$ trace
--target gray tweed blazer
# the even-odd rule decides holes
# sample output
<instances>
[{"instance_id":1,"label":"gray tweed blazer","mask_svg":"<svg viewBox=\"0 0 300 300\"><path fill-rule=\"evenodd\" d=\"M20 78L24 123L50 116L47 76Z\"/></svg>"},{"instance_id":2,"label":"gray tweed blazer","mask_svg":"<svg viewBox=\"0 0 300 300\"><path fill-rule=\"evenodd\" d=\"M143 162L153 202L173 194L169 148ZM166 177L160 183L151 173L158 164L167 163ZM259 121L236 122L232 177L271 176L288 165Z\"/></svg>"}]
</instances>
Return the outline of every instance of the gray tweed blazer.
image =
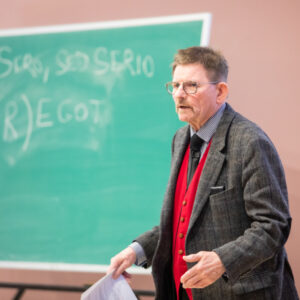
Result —
<instances>
[{"instance_id":1,"label":"gray tweed blazer","mask_svg":"<svg viewBox=\"0 0 300 300\"><path fill-rule=\"evenodd\" d=\"M186 253L190 254L202 251L215 251L221 259L226 269L224 276L211 285L203 289L192 289L194 300L260 299L285 300L293 300L298 298L291 269L288 262L284 245L289 235L291 223L284 172L278 155L271 141L259 127L236 112L227 104L216 132L213 137L211 146L199 183L192 213L186 238ZM144 249L147 259L146 267L152 266L152 272L156 288L156 300L163 300L174 299L174 286L172 272L172 226L173 202L177 178L181 164L189 139L189 126L185 126L177 131L173 139L172 148L172 158L170 175L161 212L160 224L136 239ZM217 186L225 188L215 193ZM189 269L194 264L188 264Z\"/></svg>"}]
</instances>

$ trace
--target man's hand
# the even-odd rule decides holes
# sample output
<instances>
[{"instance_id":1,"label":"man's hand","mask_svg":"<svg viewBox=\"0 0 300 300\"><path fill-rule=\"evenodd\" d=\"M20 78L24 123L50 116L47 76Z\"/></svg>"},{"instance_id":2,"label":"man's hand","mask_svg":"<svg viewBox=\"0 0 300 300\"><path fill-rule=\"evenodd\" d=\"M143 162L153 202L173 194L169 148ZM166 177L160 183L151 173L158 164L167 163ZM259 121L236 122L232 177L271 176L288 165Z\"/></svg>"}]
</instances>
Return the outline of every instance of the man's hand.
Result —
<instances>
[{"instance_id":1,"label":"man's hand","mask_svg":"<svg viewBox=\"0 0 300 300\"><path fill-rule=\"evenodd\" d=\"M218 255L214 252L200 251L200 252L182 257L187 262L198 262L194 266L185 273L181 278L181 282L184 288L204 288L213 283L222 276L225 271L225 268L223 264Z\"/></svg>"},{"instance_id":2,"label":"man's hand","mask_svg":"<svg viewBox=\"0 0 300 300\"><path fill-rule=\"evenodd\" d=\"M110 273L114 270L112 278L116 279L122 274L126 277L124 278L129 278L130 276L129 274L124 271L129 267L135 262L136 258L136 254L134 250L130 247L127 247L122 251L111 259L111 263L107 271L107 274Z\"/></svg>"}]
</instances>

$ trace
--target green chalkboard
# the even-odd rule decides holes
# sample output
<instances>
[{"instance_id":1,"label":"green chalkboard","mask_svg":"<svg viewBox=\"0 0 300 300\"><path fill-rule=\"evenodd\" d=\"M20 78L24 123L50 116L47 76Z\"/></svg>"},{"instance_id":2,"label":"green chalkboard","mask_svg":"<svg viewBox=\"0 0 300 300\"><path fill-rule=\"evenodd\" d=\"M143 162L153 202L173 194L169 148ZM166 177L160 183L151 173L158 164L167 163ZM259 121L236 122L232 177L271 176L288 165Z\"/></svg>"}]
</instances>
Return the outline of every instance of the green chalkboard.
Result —
<instances>
[{"instance_id":1,"label":"green chalkboard","mask_svg":"<svg viewBox=\"0 0 300 300\"><path fill-rule=\"evenodd\" d=\"M171 97L165 92L164 84L172 78L170 64L177 49L205 43L203 37L208 35L208 16L203 14L176 17L43 28L16 31L0 32L0 247L0 261L55 262L93 264L108 264L111 256L131 242L132 238L155 225L158 221L162 201L169 172L171 139L176 129L182 125L177 119Z\"/></svg>"}]
</instances>

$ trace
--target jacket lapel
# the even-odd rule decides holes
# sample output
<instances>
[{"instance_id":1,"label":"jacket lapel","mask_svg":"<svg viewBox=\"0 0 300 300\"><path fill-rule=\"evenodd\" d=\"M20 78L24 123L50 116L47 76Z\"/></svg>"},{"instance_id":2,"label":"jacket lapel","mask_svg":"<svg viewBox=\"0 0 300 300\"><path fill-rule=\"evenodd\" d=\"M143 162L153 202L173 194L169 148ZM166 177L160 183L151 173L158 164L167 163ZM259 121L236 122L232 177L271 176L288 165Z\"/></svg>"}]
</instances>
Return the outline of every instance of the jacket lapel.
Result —
<instances>
[{"instance_id":1,"label":"jacket lapel","mask_svg":"<svg viewBox=\"0 0 300 300\"><path fill-rule=\"evenodd\" d=\"M176 189L177 179L182 162L190 137L190 131L189 126L185 126L178 131L176 135L176 143L174 143L174 150L173 148L171 167L170 176L167 187L164 201L162 209L161 222L161 226L163 226L165 231L167 227L172 232L172 226L173 208L175 191Z\"/></svg>"},{"instance_id":2,"label":"jacket lapel","mask_svg":"<svg viewBox=\"0 0 300 300\"><path fill-rule=\"evenodd\" d=\"M201 212L205 204L209 197L210 191L210 187L215 186L224 162L225 158L225 154L222 152L225 147L226 143L227 132L234 117L235 113L227 103L227 105L217 129L217 130L212 139L212 143L202 172L196 194L195 199L194 205L190 221L187 236L195 223Z\"/></svg>"}]
</instances>

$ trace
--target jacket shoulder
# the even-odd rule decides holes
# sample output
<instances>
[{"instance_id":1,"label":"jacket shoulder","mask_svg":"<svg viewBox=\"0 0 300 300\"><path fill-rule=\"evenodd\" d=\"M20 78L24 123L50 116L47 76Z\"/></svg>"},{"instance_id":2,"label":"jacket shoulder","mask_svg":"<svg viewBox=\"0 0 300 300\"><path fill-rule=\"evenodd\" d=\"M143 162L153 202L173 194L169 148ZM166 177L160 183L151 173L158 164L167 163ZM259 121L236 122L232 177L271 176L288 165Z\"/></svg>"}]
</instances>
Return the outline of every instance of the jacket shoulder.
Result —
<instances>
[{"instance_id":1,"label":"jacket shoulder","mask_svg":"<svg viewBox=\"0 0 300 300\"><path fill-rule=\"evenodd\" d=\"M267 142L273 145L270 138L269 137L257 124L252 121L251 121L239 113L235 112L235 115L232 121L230 129L230 136L235 139L237 139L244 143L251 143L259 140Z\"/></svg>"},{"instance_id":2,"label":"jacket shoulder","mask_svg":"<svg viewBox=\"0 0 300 300\"><path fill-rule=\"evenodd\" d=\"M189 125L186 125L186 126L179 128L175 133L173 137L172 144L172 153L174 153L174 149L178 146L180 147L180 145L186 143L188 139L189 135L189 131L190 129Z\"/></svg>"}]
</instances>

